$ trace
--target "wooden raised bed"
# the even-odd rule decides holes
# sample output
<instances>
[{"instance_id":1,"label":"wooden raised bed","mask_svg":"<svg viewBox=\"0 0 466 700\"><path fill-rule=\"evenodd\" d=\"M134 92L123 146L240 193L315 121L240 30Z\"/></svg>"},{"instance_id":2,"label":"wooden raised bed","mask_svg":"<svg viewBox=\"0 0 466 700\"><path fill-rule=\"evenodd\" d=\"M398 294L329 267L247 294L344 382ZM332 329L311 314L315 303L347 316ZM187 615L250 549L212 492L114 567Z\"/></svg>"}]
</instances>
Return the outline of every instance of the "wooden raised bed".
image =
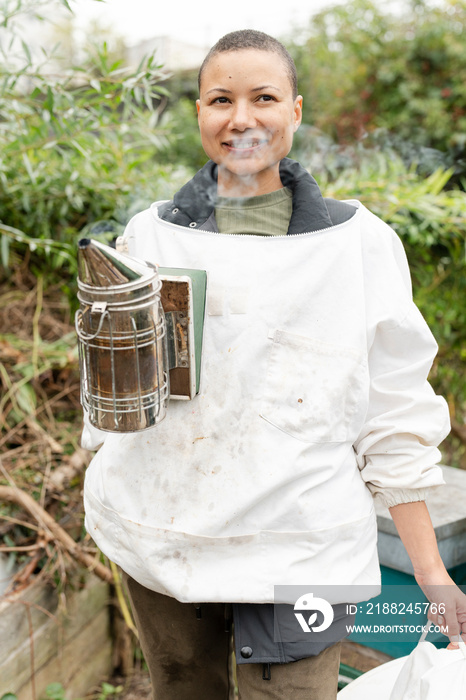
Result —
<instances>
[{"instance_id":1,"label":"wooden raised bed","mask_svg":"<svg viewBox=\"0 0 466 700\"><path fill-rule=\"evenodd\" d=\"M61 683L66 690L66 699L73 700L83 697L89 689L111 673L112 667L112 644L110 626L109 585L92 574L87 574L85 584L66 594L66 602L61 604L56 589L49 584L41 582L34 583L22 592L0 598L0 698L7 692L15 694L19 700L38 700L45 695L45 688L52 683Z\"/></svg>"}]
</instances>

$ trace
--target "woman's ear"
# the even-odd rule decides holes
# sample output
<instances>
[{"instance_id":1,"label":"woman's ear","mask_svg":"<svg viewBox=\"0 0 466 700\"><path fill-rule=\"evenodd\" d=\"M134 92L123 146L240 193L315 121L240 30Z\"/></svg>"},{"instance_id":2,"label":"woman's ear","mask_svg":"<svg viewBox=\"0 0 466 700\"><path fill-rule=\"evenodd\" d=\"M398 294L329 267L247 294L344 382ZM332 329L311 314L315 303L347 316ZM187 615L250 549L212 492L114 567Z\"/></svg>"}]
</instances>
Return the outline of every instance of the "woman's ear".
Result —
<instances>
[{"instance_id":1,"label":"woman's ear","mask_svg":"<svg viewBox=\"0 0 466 700\"><path fill-rule=\"evenodd\" d=\"M294 118L295 116L294 131L296 132L301 123L302 119L302 113L303 97L299 94L295 100L294 107Z\"/></svg>"}]
</instances>

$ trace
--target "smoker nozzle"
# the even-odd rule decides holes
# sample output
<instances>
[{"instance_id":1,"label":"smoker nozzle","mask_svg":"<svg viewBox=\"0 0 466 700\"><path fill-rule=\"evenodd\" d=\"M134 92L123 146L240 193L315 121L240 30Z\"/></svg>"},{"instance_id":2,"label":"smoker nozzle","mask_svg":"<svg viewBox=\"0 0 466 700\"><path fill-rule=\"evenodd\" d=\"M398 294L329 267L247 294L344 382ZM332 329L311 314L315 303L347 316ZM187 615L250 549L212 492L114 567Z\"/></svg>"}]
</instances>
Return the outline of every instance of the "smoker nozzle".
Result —
<instances>
[{"instance_id":1,"label":"smoker nozzle","mask_svg":"<svg viewBox=\"0 0 466 700\"><path fill-rule=\"evenodd\" d=\"M141 261L136 260L115 250L109 246L88 238L83 238L78 241L78 274L79 280L82 284L97 287L111 287L124 284L145 278L152 278L154 273L153 268Z\"/></svg>"}]
</instances>

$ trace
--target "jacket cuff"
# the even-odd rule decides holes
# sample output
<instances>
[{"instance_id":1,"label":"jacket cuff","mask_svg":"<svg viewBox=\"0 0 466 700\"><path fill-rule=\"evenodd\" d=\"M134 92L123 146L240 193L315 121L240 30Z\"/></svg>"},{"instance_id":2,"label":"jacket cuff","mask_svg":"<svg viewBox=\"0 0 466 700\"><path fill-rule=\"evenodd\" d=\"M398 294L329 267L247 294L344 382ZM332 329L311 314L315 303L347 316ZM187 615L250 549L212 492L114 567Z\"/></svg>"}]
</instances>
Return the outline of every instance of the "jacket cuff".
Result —
<instances>
[{"instance_id":1,"label":"jacket cuff","mask_svg":"<svg viewBox=\"0 0 466 700\"><path fill-rule=\"evenodd\" d=\"M379 500L385 507L389 508L404 503L408 503L420 501L425 501L428 495L433 489L437 488L437 486L428 487L416 489L399 489L381 488L368 483L367 485L373 496Z\"/></svg>"}]
</instances>

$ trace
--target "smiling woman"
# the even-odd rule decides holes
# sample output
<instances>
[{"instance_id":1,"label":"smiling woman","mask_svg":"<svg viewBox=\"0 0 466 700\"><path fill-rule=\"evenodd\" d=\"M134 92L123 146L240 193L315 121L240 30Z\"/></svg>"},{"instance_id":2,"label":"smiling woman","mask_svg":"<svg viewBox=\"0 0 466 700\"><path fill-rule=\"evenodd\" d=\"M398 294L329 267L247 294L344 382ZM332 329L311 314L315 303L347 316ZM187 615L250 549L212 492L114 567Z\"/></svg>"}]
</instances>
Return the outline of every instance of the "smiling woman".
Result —
<instances>
[{"instance_id":1,"label":"smiling woman","mask_svg":"<svg viewBox=\"0 0 466 700\"><path fill-rule=\"evenodd\" d=\"M343 202L323 197L315 180L299 163L286 158L301 120L302 100L296 89L288 53L280 43L260 31L244 30L225 36L211 49L200 71L200 94L197 106L202 143L210 161L168 201L157 202L130 220L122 241L131 256L164 266L207 271L207 295L200 393L190 402L172 402L162 423L146 432L108 436L86 427L82 440L88 449L103 443L87 472L85 488L86 527L104 553L124 571L155 693L166 700L226 700L235 696L228 669L233 635L240 699L336 700L340 642L351 623L345 603L365 600L380 592L376 522L372 495L378 493L389 508L412 560L417 579L430 601L438 603L435 583L449 588L446 617L451 637L466 631L466 597L456 588L441 561L424 501L429 488L442 483L437 446L449 430L446 401L434 394L426 379L437 347L412 299L408 264L396 233L357 201ZM296 636L294 605L303 592L299 585L322 587L335 616L326 633L303 640ZM275 602L284 606L293 639L289 641L275 624ZM276 585L286 590L276 599Z\"/></svg>"},{"instance_id":2,"label":"smiling woman","mask_svg":"<svg viewBox=\"0 0 466 700\"><path fill-rule=\"evenodd\" d=\"M200 97L197 101L198 118L202 144L206 153L218 166L218 195L235 197L263 195L282 188L279 172L279 162L290 152L294 133L300 124L302 115L302 96L293 97L293 88L285 62L278 53L253 49L244 49L226 53L215 54L204 66L200 83Z\"/></svg>"}]
</instances>

